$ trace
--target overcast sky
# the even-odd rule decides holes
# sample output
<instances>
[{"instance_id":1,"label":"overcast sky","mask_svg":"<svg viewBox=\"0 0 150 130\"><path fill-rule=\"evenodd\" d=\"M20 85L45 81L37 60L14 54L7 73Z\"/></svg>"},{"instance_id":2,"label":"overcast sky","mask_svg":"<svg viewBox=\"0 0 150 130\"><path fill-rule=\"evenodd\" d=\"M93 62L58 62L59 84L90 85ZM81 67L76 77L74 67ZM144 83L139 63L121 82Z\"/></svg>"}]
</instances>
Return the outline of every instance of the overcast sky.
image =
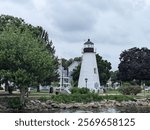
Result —
<instances>
[{"instance_id":1,"label":"overcast sky","mask_svg":"<svg viewBox=\"0 0 150 130\"><path fill-rule=\"evenodd\" d=\"M49 32L49 37L53 42L56 50L56 54L61 58L68 58L66 59L77 57L82 55L81 50L83 47L83 43L87 41L89 37L93 43L95 43L96 52L98 53L105 59L112 63L113 70L117 69L119 62L119 56L122 51L134 47L146 47L150 48L150 0L0 0L0 14L4 14L11 15L25 19L25 22L29 23L35 26L39 25Z\"/></svg>"}]
</instances>

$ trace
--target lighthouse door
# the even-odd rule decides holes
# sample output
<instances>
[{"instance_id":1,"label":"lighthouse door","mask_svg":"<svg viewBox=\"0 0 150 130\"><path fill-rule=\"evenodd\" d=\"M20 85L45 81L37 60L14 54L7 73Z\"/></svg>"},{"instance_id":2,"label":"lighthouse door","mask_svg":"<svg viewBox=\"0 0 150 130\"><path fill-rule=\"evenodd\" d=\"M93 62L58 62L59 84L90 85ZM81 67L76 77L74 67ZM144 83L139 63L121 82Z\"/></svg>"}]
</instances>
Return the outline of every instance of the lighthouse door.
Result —
<instances>
[{"instance_id":1,"label":"lighthouse door","mask_svg":"<svg viewBox=\"0 0 150 130\"><path fill-rule=\"evenodd\" d=\"M94 84L95 89L98 89L99 85L97 82Z\"/></svg>"}]
</instances>

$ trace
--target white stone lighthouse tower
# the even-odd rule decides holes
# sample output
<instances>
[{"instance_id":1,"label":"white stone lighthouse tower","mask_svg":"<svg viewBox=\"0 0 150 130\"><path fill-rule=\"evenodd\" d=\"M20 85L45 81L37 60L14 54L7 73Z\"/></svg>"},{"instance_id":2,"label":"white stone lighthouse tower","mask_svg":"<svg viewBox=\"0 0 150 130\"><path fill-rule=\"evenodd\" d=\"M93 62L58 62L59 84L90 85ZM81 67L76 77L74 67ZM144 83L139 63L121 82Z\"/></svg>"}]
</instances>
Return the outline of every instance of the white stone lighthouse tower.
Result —
<instances>
[{"instance_id":1,"label":"white stone lighthouse tower","mask_svg":"<svg viewBox=\"0 0 150 130\"><path fill-rule=\"evenodd\" d=\"M94 50L94 43L91 42L89 38L88 41L84 43L83 53L81 67L79 79L78 86L79 88L83 88L84 87L90 89L92 91L94 90L96 92L101 92L102 90L101 86L100 85L99 76L98 71L96 58L96 54Z\"/></svg>"}]
</instances>

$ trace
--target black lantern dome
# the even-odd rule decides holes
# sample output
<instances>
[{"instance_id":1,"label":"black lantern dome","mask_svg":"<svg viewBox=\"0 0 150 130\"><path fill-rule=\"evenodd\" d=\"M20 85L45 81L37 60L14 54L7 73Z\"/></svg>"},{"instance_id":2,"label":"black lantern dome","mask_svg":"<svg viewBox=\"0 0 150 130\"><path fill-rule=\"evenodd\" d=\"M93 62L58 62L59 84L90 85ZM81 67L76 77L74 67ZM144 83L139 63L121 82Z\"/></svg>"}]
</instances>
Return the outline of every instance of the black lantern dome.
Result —
<instances>
[{"instance_id":1,"label":"black lantern dome","mask_svg":"<svg viewBox=\"0 0 150 130\"><path fill-rule=\"evenodd\" d=\"M94 52L94 43L91 42L89 38L88 41L84 43L84 47L83 51L84 53L89 52L87 53L92 52L90 53Z\"/></svg>"}]
</instances>

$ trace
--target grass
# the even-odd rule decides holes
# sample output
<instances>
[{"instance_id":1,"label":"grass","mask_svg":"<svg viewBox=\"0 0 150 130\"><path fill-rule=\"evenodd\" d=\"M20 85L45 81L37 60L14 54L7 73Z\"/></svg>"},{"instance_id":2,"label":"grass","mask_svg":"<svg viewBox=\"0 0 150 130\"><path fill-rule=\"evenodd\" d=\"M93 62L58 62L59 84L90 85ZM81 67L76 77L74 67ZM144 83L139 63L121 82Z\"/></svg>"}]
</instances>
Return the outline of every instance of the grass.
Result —
<instances>
[{"instance_id":1,"label":"grass","mask_svg":"<svg viewBox=\"0 0 150 130\"><path fill-rule=\"evenodd\" d=\"M139 99L146 98L150 98L150 92L142 91L142 92L138 94L135 96L133 97Z\"/></svg>"},{"instance_id":2,"label":"grass","mask_svg":"<svg viewBox=\"0 0 150 130\"><path fill-rule=\"evenodd\" d=\"M50 97L55 95L56 96L58 95L53 94L49 94L49 92L47 91L36 92L34 89L34 91L32 90L29 95L29 98L35 97L36 98L41 98L41 100L46 100L52 98ZM112 96L116 96L117 99L117 96L120 96L121 98L122 94L116 90L107 90L106 93L102 94L99 94L99 96L107 96L105 97L112 95ZM146 92L142 91L143 92L136 95L137 96L132 96L133 98L138 99L146 98L150 98L150 92ZM13 92L14 93L13 95L9 95L9 94L5 92L0 90L0 97L6 97L4 96L10 97L8 96L13 97L15 97L20 95L19 93ZM94 97L88 97L89 99L86 100L90 100ZM82 96L79 97L85 98L87 98L83 96ZM46 99L43 98L48 98Z\"/></svg>"},{"instance_id":3,"label":"grass","mask_svg":"<svg viewBox=\"0 0 150 130\"><path fill-rule=\"evenodd\" d=\"M37 92L34 90L35 91L31 91L29 95L29 97L43 97L44 96L49 97L50 95L48 91L42 90L39 92Z\"/></svg>"},{"instance_id":4,"label":"grass","mask_svg":"<svg viewBox=\"0 0 150 130\"><path fill-rule=\"evenodd\" d=\"M135 96L133 95L134 98L142 98L149 97L150 99L150 92L146 91L143 90L143 91ZM110 89L112 90L107 90L105 94L108 95L124 95L117 90L114 90Z\"/></svg>"},{"instance_id":5,"label":"grass","mask_svg":"<svg viewBox=\"0 0 150 130\"><path fill-rule=\"evenodd\" d=\"M111 95L122 95L119 91L112 89L108 89L107 91L106 89L106 94Z\"/></svg>"}]
</instances>

